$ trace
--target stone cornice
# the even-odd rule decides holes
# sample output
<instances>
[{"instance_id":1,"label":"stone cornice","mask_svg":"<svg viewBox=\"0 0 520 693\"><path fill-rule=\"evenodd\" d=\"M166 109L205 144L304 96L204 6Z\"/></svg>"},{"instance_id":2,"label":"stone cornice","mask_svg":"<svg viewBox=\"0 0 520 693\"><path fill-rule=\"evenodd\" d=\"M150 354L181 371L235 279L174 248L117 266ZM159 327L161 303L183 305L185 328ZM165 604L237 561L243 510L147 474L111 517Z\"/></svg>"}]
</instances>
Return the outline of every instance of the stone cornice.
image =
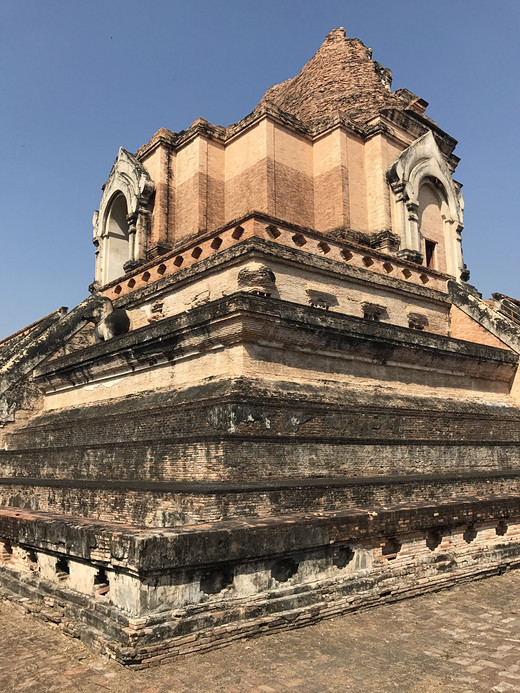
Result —
<instances>
[{"instance_id":1,"label":"stone cornice","mask_svg":"<svg viewBox=\"0 0 520 693\"><path fill-rule=\"evenodd\" d=\"M337 358L358 359L376 364L406 363L408 368L453 373L459 376L509 381L519 356L512 352L388 324L321 310L272 298L260 297L245 293L237 293L133 331L127 334L43 364L36 370L36 376L45 389L59 390L93 382L108 375L113 377L148 368L153 364L154 368L205 352L209 343L213 348L249 343L265 343L269 334L276 334L275 348L287 350L335 354Z\"/></svg>"},{"instance_id":2,"label":"stone cornice","mask_svg":"<svg viewBox=\"0 0 520 693\"><path fill-rule=\"evenodd\" d=\"M403 532L424 531L424 527L445 528L493 519L517 517L520 497L512 493L486 498L472 497L396 505L378 509L358 508L332 513L326 512L244 519L190 526L148 530L119 522L99 521L15 508L0 508L0 528L3 536L11 542L61 549L65 542L70 555L85 560L92 560L92 554L100 555L99 546L104 548L102 560L118 566L119 570L136 574L164 573L183 566L211 565L223 561L234 561L254 557L276 555L332 544L338 541L354 541L369 536L392 536Z\"/></svg>"},{"instance_id":3,"label":"stone cornice","mask_svg":"<svg viewBox=\"0 0 520 693\"><path fill-rule=\"evenodd\" d=\"M333 116L316 121L311 124L307 124L290 114L283 111L267 101L259 105L252 112L236 123L226 127L214 125L202 118L197 119L190 127L177 133L163 128L154 134L150 141L139 148L135 156L140 160L146 159L159 145L174 151L181 148L198 137L219 141L225 145L248 129L255 126L262 120L266 118L292 130L297 134L312 139L318 138L334 127L341 126L362 137L368 133L362 125L356 123L340 112Z\"/></svg>"}]
</instances>

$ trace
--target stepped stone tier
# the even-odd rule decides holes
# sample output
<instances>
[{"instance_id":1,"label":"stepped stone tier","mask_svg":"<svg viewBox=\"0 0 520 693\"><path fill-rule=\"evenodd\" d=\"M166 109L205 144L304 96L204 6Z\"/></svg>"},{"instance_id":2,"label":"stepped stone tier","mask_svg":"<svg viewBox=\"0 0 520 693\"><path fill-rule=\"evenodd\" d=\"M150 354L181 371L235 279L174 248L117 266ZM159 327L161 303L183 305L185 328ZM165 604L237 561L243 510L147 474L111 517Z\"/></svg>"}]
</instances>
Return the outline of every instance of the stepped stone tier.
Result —
<instances>
[{"instance_id":1,"label":"stepped stone tier","mask_svg":"<svg viewBox=\"0 0 520 693\"><path fill-rule=\"evenodd\" d=\"M130 667L150 666L169 658L453 584L520 566L520 332L519 301L501 294L486 302L471 284L462 256L463 201L455 173L455 141L424 113L428 103L404 89L391 92L391 72L372 60L370 49L336 28L298 76L270 89L252 113L226 129L200 119L182 133L160 130L135 155L120 149L93 220L96 268L90 296L72 310L60 309L0 343L0 583L5 594Z\"/></svg>"}]
</instances>

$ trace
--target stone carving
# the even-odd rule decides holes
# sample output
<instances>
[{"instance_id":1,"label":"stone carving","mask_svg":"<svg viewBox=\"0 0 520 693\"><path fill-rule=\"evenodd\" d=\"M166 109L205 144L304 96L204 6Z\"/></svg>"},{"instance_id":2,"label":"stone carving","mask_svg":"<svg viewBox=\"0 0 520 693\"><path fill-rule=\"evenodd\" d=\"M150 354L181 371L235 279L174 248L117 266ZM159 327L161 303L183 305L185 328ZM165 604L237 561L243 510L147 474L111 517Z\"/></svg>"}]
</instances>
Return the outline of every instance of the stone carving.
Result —
<instances>
[{"instance_id":1,"label":"stone carving","mask_svg":"<svg viewBox=\"0 0 520 693\"><path fill-rule=\"evenodd\" d=\"M331 307L339 305L336 295L330 293L312 289L307 289L306 292L311 306L327 310Z\"/></svg>"},{"instance_id":2,"label":"stone carving","mask_svg":"<svg viewBox=\"0 0 520 693\"><path fill-rule=\"evenodd\" d=\"M373 303L369 302L364 302L362 305L363 311L363 315L364 319L376 322L383 320L388 319L388 314L386 306Z\"/></svg>"},{"instance_id":3,"label":"stone carving","mask_svg":"<svg viewBox=\"0 0 520 693\"><path fill-rule=\"evenodd\" d=\"M126 310L115 308L109 298L101 297L100 301L95 307L89 317L90 320L95 323L95 328L94 332L96 342L106 341L120 335L125 334L130 330L130 321Z\"/></svg>"},{"instance_id":4,"label":"stone carving","mask_svg":"<svg viewBox=\"0 0 520 693\"><path fill-rule=\"evenodd\" d=\"M424 330L428 326L429 322L426 316L420 313L410 312L408 315L408 319L409 327L420 331Z\"/></svg>"},{"instance_id":5,"label":"stone carving","mask_svg":"<svg viewBox=\"0 0 520 693\"><path fill-rule=\"evenodd\" d=\"M271 296L276 290L276 277L272 270L265 264L252 262L238 273L238 286L244 290L257 295Z\"/></svg>"},{"instance_id":6,"label":"stone carving","mask_svg":"<svg viewBox=\"0 0 520 693\"><path fill-rule=\"evenodd\" d=\"M163 310L164 306L164 301L156 301L149 307L149 312L148 321L149 323L156 322L164 318Z\"/></svg>"}]
</instances>

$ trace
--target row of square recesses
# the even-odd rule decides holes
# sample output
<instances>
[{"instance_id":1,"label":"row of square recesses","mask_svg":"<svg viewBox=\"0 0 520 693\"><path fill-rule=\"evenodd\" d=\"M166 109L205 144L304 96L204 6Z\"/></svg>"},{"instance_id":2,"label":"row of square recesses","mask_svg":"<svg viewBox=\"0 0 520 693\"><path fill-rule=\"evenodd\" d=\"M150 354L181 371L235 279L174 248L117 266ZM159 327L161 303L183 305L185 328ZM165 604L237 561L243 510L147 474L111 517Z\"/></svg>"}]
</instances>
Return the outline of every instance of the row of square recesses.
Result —
<instances>
[{"instance_id":1,"label":"row of square recesses","mask_svg":"<svg viewBox=\"0 0 520 693\"><path fill-rule=\"evenodd\" d=\"M197 246L183 253L176 256L172 259L164 262L155 267L145 271L142 275L131 277L126 283L126 287L130 289L134 289L139 281L142 284L146 284L151 280L156 280L165 274L168 269L168 274L187 266L200 259L203 254L207 257L220 250L224 242L223 236L216 236L212 240ZM241 239L244 233L244 229L238 225L230 234L232 241L237 241ZM114 292L117 296L122 293L124 287L122 283L114 287Z\"/></svg>"},{"instance_id":2,"label":"row of square recesses","mask_svg":"<svg viewBox=\"0 0 520 693\"><path fill-rule=\"evenodd\" d=\"M0 565L10 565L15 568L39 573L43 571L45 577L49 578L53 577L55 581L65 586L68 584L71 572L70 567L70 559L62 555L55 555L39 552L30 547L14 546L8 540L2 539L0 543ZM110 583L106 569L101 566L90 566L86 564L74 561L76 567L85 569L89 572L81 578L87 588L90 582L90 590L93 595L102 597L108 594L110 590Z\"/></svg>"},{"instance_id":3,"label":"row of square recesses","mask_svg":"<svg viewBox=\"0 0 520 693\"><path fill-rule=\"evenodd\" d=\"M11 543L5 539L0 541L0 564L36 571L40 571L39 558L38 554L34 549L19 547L15 556ZM218 594L231 586L234 579L234 571L232 566L216 566L205 571L200 575L200 592L209 595ZM293 556L272 559L270 566L270 574L275 583L285 583L297 574L301 560ZM356 556L356 551L348 544L341 544L328 550L332 565L339 570L349 566ZM90 576L92 594L97 597L104 597L110 593L109 573L102 567L97 566ZM66 557L41 554L42 558L55 560L54 566L55 580L66 587L70 574L70 560ZM383 538L380 544L381 559L392 561L398 558L403 546L399 539L391 536ZM443 537L449 534L448 530L428 530L424 535L426 547L433 553L440 547ZM473 523L469 523L462 532L462 540L469 545L476 539L479 531ZM496 536L505 536L509 529L507 521L502 519L495 526ZM75 565L82 565L74 561Z\"/></svg>"},{"instance_id":4,"label":"row of square recesses","mask_svg":"<svg viewBox=\"0 0 520 693\"><path fill-rule=\"evenodd\" d=\"M356 253L337 245L331 245L324 241L308 238L302 233L283 232L275 226L270 225L265 228L268 239L306 249L311 252L327 256L333 259L349 263L356 259L355 264L367 269L407 280L417 277L422 284L428 284L430 277L423 272L415 273L407 267L401 269L391 262L375 259L368 254ZM125 288L132 290L139 284L144 285L153 280L157 280L166 273L170 274L199 260L203 255L207 257L220 250L225 241L230 240L226 245L227 247L242 239L245 231L243 227L237 226L232 231L223 233L216 237L166 261L138 276L131 277L127 282L118 284L113 290L116 295L121 294Z\"/></svg>"},{"instance_id":5,"label":"row of square recesses","mask_svg":"<svg viewBox=\"0 0 520 693\"><path fill-rule=\"evenodd\" d=\"M319 241L305 249L327 256L330 254L332 259L339 259L347 263L349 263L356 258L364 268L371 269L389 275L401 277L409 281L415 274L408 268L401 269L391 262L376 259L368 254L356 253L337 245L332 246L325 241ZM297 233L290 236L291 242L298 247L302 248L312 243L311 239L306 238L303 233ZM271 237L278 240L283 233L277 227L269 226L265 229ZM430 281L430 277L426 274L422 272L417 275L422 284L426 284ZM284 234L286 240L289 234Z\"/></svg>"}]
</instances>

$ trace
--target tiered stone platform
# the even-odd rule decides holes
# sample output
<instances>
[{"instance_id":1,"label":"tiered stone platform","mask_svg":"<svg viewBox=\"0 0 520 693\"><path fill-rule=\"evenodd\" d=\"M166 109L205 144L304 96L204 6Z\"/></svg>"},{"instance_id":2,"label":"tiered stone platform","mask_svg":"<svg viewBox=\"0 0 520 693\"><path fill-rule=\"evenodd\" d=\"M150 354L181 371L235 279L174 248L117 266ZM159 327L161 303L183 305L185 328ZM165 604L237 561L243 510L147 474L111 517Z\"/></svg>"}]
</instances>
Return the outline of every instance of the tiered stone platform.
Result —
<instances>
[{"instance_id":1,"label":"tiered stone platform","mask_svg":"<svg viewBox=\"0 0 520 693\"><path fill-rule=\"evenodd\" d=\"M0 460L0 511L3 584L10 590L47 605L68 630L128 664L144 667L164 657L212 646L274 628L289 627L348 610L442 586L460 578L497 572L520 561L520 474L517 463L520 415L503 393L518 360L513 352L253 295L240 293L48 362L39 368L37 379L47 393L48 410L6 436ZM193 387L145 389L150 367L166 383L187 360L192 371L219 353L220 378L203 378ZM398 391L382 374L404 372L408 375ZM243 377L223 377L238 361L243 365ZM94 384L112 394L90 402ZM307 378L283 379L305 363ZM65 404L72 392L77 405L54 407L53 397ZM223 357L235 349L231 363Z\"/></svg>"},{"instance_id":2,"label":"tiered stone platform","mask_svg":"<svg viewBox=\"0 0 520 693\"><path fill-rule=\"evenodd\" d=\"M120 148L93 219L96 266L91 296L69 313L62 309L0 343L0 582L6 592L28 600L31 609L118 660L137 667L281 628L298 627L318 619L502 571L520 564L520 337L509 297L487 303L470 284L462 254L463 204L460 184L454 180L456 142L425 114L427 103L404 88L391 93L391 72L371 59L371 50L337 28L296 78L271 88L253 113L227 129L199 119L180 134L162 129L134 155Z\"/></svg>"}]
</instances>

